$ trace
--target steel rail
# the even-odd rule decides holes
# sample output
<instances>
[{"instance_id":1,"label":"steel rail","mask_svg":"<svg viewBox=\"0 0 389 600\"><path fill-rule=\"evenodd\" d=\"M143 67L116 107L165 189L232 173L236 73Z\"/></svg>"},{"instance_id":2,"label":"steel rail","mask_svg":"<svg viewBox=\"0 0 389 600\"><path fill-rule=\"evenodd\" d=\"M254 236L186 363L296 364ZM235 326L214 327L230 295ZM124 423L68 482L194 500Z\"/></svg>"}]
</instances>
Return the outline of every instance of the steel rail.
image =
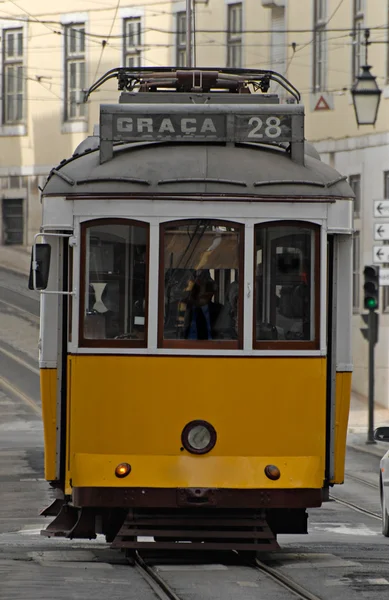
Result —
<instances>
[{"instance_id":1,"label":"steel rail","mask_svg":"<svg viewBox=\"0 0 389 600\"><path fill-rule=\"evenodd\" d=\"M39 322L39 315L27 309L22 307L18 304L9 298L6 300L0 298L0 303L13 308L19 311L28 315ZM1 283L0 286L0 290L6 290L6 291L21 297L38 303L38 314L39 312L39 298L31 298L31 296L19 290L17 290L12 287L5 285Z\"/></svg>"},{"instance_id":2,"label":"steel rail","mask_svg":"<svg viewBox=\"0 0 389 600\"><path fill-rule=\"evenodd\" d=\"M303 587L288 576L281 572L277 569L269 566L264 563L258 559L255 559L256 569L262 572L286 589L293 592L296 596L302 600L324 600Z\"/></svg>"},{"instance_id":3,"label":"steel rail","mask_svg":"<svg viewBox=\"0 0 389 600\"><path fill-rule=\"evenodd\" d=\"M155 570L145 563L145 562L138 552L136 552L135 557L135 566L145 580L150 586L157 595L163 600L182 600L166 582L163 578L161 578Z\"/></svg>"},{"instance_id":4,"label":"steel rail","mask_svg":"<svg viewBox=\"0 0 389 600\"><path fill-rule=\"evenodd\" d=\"M336 502L350 508L355 511L369 516L372 518L377 519L381 521L382 519L381 515L379 514L359 506L351 502L344 500L330 494L330 498Z\"/></svg>"},{"instance_id":5,"label":"steel rail","mask_svg":"<svg viewBox=\"0 0 389 600\"><path fill-rule=\"evenodd\" d=\"M357 482L372 488L375 489L379 489L380 487L378 483L376 484L363 479L357 476L353 475L350 474L346 472L346 478L347 478L353 481Z\"/></svg>"},{"instance_id":6,"label":"steel rail","mask_svg":"<svg viewBox=\"0 0 389 600\"><path fill-rule=\"evenodd\" d=\"M13 385L10 381L2 376L0 376L0 387L4 388L7 392L16 396L27 406L33 410L38 416L41 416L42 410L38 404L32 399L23 392L17 387Z\"/></svg>"}]
</instances>

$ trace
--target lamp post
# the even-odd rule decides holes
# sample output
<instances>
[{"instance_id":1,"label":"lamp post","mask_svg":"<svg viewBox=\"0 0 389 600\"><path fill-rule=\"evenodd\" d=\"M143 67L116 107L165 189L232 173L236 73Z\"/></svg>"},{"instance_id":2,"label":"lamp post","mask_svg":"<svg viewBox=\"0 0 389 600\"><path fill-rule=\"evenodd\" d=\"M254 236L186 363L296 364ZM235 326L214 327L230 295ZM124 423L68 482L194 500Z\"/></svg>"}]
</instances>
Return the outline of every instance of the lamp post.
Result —
<instances>
[{"instance_id":1,"label":"lamp post","mask_svg":"<svg viewBox=\"0 0 389 600\"><path fill-rule=\"evenodd\" d=\"M370 32L367 28L365 31L365 44L366 48L365 61L365 65L361 67L362 73L358 75L351 91L356 118L358 126L363 125L375 125L382 92L379 88L376 82L376 77L370 73L371 66L368 65L368 49Z\"/></svg>"}]
</instances>

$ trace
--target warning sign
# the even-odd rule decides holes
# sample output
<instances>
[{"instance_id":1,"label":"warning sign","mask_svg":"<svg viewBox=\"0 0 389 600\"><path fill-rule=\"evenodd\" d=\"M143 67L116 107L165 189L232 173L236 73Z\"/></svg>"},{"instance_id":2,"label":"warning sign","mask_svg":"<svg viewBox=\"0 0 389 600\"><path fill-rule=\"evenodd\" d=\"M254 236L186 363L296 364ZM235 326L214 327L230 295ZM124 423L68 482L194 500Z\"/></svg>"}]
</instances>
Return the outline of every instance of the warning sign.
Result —
<instances>
[{"instance_id":1,"label":"warning sign","mask_svg":"<svg viewBox=\"0 0 389 600\"><path fill-rule=\"evenodd\" d=\"M330 108L328 104L323 96L321 96L318 101L316 105L314 110L316 111L319 110L329 110Z\"/></svg>"},{"instance_id":2,"label":"warning sign","mask_svg":"<svg viewBox=\"0 0 389 600\"><path fill-rule=\"evenodd\" d=\"M324 92L312 94L311 101L311 111L324 111L333 110L334 106L333 105L333 98L331 94Z\"/></svg>"}]
</instances>

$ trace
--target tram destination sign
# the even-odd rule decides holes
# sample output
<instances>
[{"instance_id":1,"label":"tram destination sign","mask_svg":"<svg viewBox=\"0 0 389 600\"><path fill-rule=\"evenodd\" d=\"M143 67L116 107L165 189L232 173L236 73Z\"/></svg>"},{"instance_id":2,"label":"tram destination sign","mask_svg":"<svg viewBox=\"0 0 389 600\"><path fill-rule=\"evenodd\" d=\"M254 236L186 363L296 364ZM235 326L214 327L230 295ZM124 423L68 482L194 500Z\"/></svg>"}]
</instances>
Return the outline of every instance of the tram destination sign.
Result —
<instances>
[{"instance_id":1,"label":"tram destination sign","mask_svg":"<svg viewBox=\"0 0 389 600\"><path fill-rule=\"evenodd\" d=\"M180 142L217 142L290 143L290 158L304 165L304 109L302 105L253 104L251 96L249 104L242 94L242 98L231 99L226 103L219 102L214 104L209 103L199 104L159 102L153 98L149 103L132 102L113 105L100 105L100 163L113 159L113 146L115 142L169 141Z\"/></svg>"},{"instance_id":2,"label":"tram destination sign","mask_svg":"<svg viewBox=\"0 0 389 600\"><path fill-rule=\"evenodd\" d=\"M228 114L200 114L196 113L176 114L145 114L113 114L112 127L113 140L118 140L130 142L148 140L201 141L207 140L212 141L233 141L261 142L278 141L287 142L292 140L292 115L272 114L255 114L233 115L233 121L228 122Z\"/></svg>"}]
</instances>

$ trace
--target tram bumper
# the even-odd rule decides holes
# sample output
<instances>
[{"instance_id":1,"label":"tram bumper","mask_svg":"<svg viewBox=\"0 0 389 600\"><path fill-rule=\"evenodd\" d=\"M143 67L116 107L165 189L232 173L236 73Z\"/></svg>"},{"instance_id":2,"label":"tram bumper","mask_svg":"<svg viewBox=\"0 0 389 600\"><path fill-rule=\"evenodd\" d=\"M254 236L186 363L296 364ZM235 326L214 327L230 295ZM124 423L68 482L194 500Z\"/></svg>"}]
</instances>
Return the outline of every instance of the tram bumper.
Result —
<instances>
[{"instance_id":1,"label":"tram bumper","mask_svg":"<svg viewBox=\"0 0 389 600\"><path fill-rule=\"evenodd\" d=\"M106 508L202 508L245 508L249 509L296 508L319 507L322 503L322 489L242 489L220 488L176 488L88 487L74 487L72 494L72 502L75 507Z\"/></svg>"}]
</instances>

